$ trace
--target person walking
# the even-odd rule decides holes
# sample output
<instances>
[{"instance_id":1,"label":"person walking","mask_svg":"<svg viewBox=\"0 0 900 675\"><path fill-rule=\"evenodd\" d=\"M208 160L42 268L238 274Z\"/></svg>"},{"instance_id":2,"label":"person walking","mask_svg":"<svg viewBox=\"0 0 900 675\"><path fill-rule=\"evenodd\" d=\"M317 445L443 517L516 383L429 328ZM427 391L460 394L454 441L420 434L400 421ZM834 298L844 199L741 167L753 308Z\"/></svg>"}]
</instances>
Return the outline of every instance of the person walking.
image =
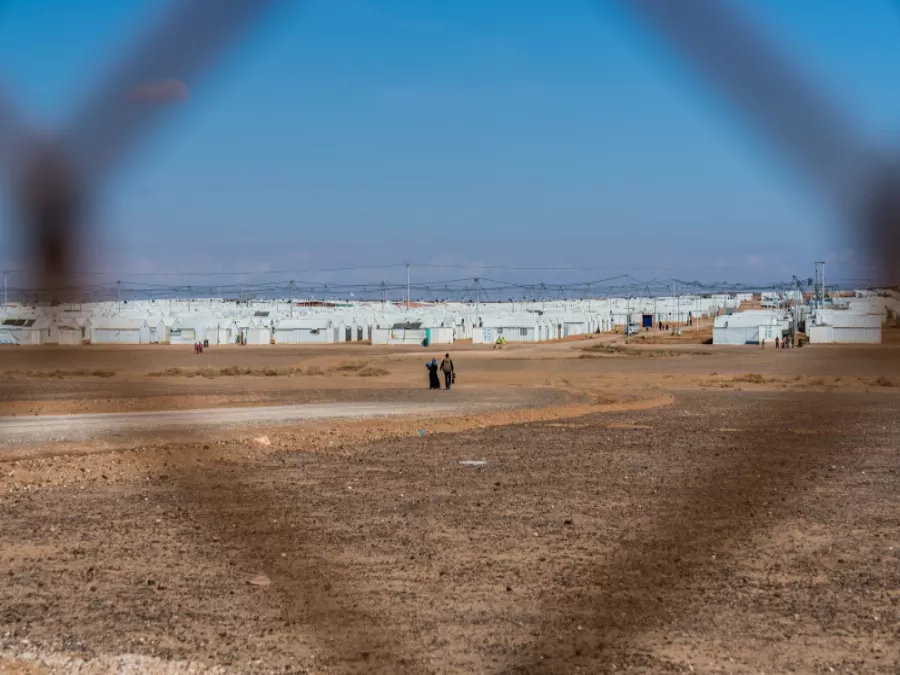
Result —
<instances>
[{"instance_id":1,"label":"person walking","mask_svg":"<svg viewBox=\"0 0 900 675\"><path fill-rule=\"evenodd\" d=\"M453 361L450 358L449 353L447 353L441 363L440 368L441 372L443 372L445 381L445 387L448 391L451 387L455 373Z\"/></svg>"},{"instance_id":2,"label":"person walking","mask_svg":"<svg viewBox=\"0 0 900 675\"><path fill-rule=\"evenodd\" d=\"M438 375L438 365L436 359L432 359L432 361L425 364L429 372L429 389L440 389L440 383Z\"/></svg>"}]
</instances>

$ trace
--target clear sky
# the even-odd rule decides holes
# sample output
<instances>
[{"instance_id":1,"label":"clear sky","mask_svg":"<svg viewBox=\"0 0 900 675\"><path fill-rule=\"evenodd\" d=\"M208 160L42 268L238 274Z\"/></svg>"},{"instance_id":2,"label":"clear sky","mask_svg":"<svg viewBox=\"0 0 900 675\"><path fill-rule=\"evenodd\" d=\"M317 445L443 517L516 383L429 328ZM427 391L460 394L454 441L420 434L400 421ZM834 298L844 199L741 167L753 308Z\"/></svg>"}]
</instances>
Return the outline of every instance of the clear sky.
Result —
<instances>
[{"instance_id":1,"label":"clear sky","mask_svg":"<svg viewBox=\"0 0 900 675\"><path fill-rule=\"evenodd\" d=\"M148 272L297 271L402 262L464 265L467 269L436 268L432 276L445 279L471 274L534 280L598 278L626 270L641 278L677 276L684 279L758 281L811 275L817 257L844 264L860 256L860 248L832 218L818 195L783 167L636 19L609 0L288 0L289 7L250 36L177 110L137 157L108 185L97 220L100 265L126 277ZM49 124L64 123L78 101L159 4L150 0L6 0L0 8L0 67L15 100L30 115ZM892 143L900 126L900 12L893 0L755 0L748 8L794 57L824 82L876 142ZM571 272L487 270L489 266L593 268ZM331 274L335 278L378 280L378 269ZM14 253L4 253L4 265L14 264Z\"/></svg>"}]
</instances>

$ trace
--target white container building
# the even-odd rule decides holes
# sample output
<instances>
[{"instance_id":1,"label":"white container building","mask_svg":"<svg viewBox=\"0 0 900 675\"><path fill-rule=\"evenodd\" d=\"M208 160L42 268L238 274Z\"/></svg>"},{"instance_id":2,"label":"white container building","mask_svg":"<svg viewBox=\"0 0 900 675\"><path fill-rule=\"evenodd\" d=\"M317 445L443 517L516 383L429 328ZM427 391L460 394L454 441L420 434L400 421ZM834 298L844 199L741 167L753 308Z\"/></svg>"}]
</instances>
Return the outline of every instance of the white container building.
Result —
<instances>
[{"instance_id":1,"label":"white container building","mask_svg":"<svg viewBox=\"0 0 900 675\"><path fill-rule=\"evenodd\" d=\"M112 318L100 318L92 320L90 328L91 344L129 344L133 345L150 344L150 329L145 319L135 318L114 317Z\"/></svg>"},{"instance_id":2,"label":"white container building","mask_svg":"<svg viewBox=\"0 0 900 675\"><path fill-rule=\"evenodd\" d=\"M848 311L832 310L817 310L809 316L807 328L810 344L880 344L882 340L881 332L882 324L882 317L878 314L856 314Z\"/></svg>"},{"instance_id":3,"label":"white container building","mask_svg":"<svg viewBox=\"0 0 900 675\"><path fill-rule=\"evenodd\" d=\"M318 315L304 318L292 319L283 319L276 322L273 333L276 344L314 344L333 343L335 336L331 319L323 315Z\"/></svg>"}]
</instances>

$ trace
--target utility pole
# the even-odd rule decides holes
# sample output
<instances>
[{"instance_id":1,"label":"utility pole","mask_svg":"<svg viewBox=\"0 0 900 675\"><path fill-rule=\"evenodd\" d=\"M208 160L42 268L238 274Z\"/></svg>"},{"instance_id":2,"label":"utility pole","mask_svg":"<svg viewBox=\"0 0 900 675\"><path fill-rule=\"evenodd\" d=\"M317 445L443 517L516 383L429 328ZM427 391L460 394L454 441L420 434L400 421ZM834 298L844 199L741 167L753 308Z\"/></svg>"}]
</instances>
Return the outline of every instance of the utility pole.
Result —
<instances>
[{"instance_id":1,"label":"utility pole","mask_svg":"<svg viewBox=\"0 0 900 675\"><path fill-rule=\"evenodd\" d=\"M7 283L8 272L4 270L3 274L4 282L4 307L8 307Z\"/></svg>"},{"instance_id":2,"label":"utility pole","mask_svg":"<svg viewBox=\"0 0 900 675\"><path fill-rule=\"evenodd\" d=\"M631 321L631 296L629 295L627 299L626 306L625 338L626 345L630 343L630 337L629 332Z\"/></svg>"},{"instance_id":3,"label":"utility pole","mask_svg":"<svg viewBox=\"0 0 900 675\"><path fill-rule=\"evenodd\" d=\"M290 308L290 318L293 319L293 307L294 305L293 298L295 290L295 283L292 279L290 282L290 289L291 291L289 300Z\"/></svg>"},{"instance_id":4,"label":"utility pole","mask_svg":"<svg viewBox=\"0 0 900 675\"><path fill-rule=\"evenodd\" d=\"M815 279L816 284L817 304L818 308L824 308L825 300L825 261L815 261L816 272Z\"/></svg>"},{"instance_id":5,"label":"utility pole","mask_svg":"<svg viewBox=\"0 0 900 675\"><path fill-rule=\"evenodd\" d=\"M827 296L825 277L825 271L826 261L821 261L822 269L822 298L823 308L825 307Z\"/></svg>"},{"instance_id":6,"label":"utility pole","mask_svg":"<svg viewBox=\"0 0 900 675\"><path fill-rule=\"evenodd\" d=\"M121 282L120 279L117 283L117 317L121 312Z\"/></svg>"},{"instance_id":7,"label":"utility pole","mask_svg":"<svg viewBox=\"0 0 900 675\"><path fill-rule=\"evenodd\" d=\"M382 290L382 313L384 313L386 304L386 289L385 284L382 280L381 284Z\"/></svg>"},{"instance_id":8,"label":"utility pole","mask_svg":"<svg viewBox=\"0 0 900 675\"><path fill-rule=\"evenodd\" d=\"M407 282L407 293L406 308L408 313L410 306L410 267L409 263L406 264Z\"/></svg>"}]
</instances>

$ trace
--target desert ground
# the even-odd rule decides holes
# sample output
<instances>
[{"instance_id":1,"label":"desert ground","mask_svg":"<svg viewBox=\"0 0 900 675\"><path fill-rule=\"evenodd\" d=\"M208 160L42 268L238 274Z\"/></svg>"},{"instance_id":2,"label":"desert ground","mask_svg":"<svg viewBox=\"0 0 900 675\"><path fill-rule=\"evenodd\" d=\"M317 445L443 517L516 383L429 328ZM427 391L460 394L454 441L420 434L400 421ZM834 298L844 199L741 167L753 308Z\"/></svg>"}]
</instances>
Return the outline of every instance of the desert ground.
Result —
<instances>
[{"instance_id":1,"label":"desert ground","mask_svg":"<svg viewBox=\"0 0 900 675\"><path fill-rule=\"evenodd\" d=\"M0 673L45 673L897 673L900 669L900 339L888 332L883 346L785 349L707 346L703 332L675 338L652 335L627 345L615 334L541 345L453 346L459 384L449 391L428 391L424 363L444 348L354 346L217 347L195 356L189 347L0 348Z\"/></svg>"}]
</instances>

